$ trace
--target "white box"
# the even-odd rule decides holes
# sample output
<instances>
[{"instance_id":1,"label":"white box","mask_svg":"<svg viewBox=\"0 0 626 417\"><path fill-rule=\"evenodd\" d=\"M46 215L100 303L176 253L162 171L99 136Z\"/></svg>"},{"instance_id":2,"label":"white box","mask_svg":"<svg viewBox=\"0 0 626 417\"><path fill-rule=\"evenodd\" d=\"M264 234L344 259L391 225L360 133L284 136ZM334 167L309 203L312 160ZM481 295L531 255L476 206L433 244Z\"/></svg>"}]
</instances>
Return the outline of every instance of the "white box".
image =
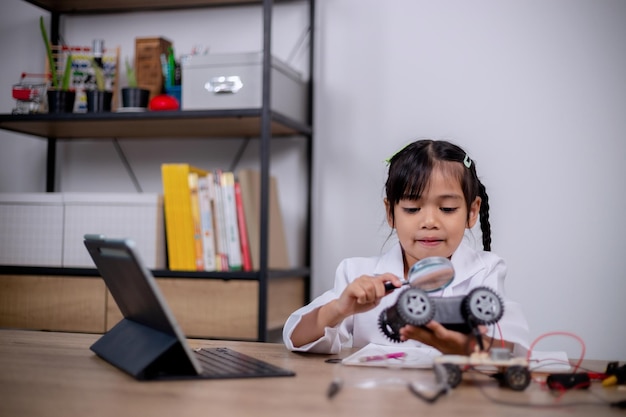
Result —
<instances>
[{"instance_id":1,"label":"white box","mask_svg":"<svg viewBox=\"0 0 626 417\"><path fill-rule=\"evenodd\" d=\"M262 104L262 52L223 54L209 54L189 57L182 65L182 98L181 109L186 110L196 110L241 109L260 108ZM271 59L271 109L298 122L305 123L307 118L307 87L297 72L276 58Z\"/></svg>"},{"instance_id":2,"label":"white box","mask_svg":"<svg viewBox=\"0 0 626 417\"><path fill-rule=\"evenodd\" d=\"M61 195L54 193L0 193L0 264L24 266L43 266L60 267L62 263L63 231L63 204Z\"/></svg>"},{"instance_id":3,"label":"white box","mask_svg":"<svg viewBox=\"0 0 626 417\"><path fill-rule=\"evenodd\" d=\"M85 234L101 234L111 238L129 238L135 241L138 251L146 266L151 269L165 269L165 238L163 220L163 204L161 195L150 193L135 194L127 193L63 193L65 212L64 220L63 257L63 267L95 267L93 262L84 245L83 238Z\"/></svg>"}]
</instances>

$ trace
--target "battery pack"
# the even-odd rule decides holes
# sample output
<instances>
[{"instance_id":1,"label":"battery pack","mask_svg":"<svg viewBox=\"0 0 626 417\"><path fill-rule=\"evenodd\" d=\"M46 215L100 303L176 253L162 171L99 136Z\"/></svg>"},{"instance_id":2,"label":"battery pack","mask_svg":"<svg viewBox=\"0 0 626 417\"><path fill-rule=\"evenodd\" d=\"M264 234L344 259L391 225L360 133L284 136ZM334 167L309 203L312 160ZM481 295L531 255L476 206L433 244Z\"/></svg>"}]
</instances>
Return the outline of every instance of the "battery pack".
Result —
<instances>
[{"instance_id":1,"label":"battery pack","mask_svg":"<svg viewBox=\"0 0 626 417\"><path fill-rule=\"evenodd\" d=\"M559 373L555 374L551 374L548 376L546 381L549 388L557 390L570 389L582 389L589 388L590 384L590 379L588 373Z\"/></svg>"}]
</instances>

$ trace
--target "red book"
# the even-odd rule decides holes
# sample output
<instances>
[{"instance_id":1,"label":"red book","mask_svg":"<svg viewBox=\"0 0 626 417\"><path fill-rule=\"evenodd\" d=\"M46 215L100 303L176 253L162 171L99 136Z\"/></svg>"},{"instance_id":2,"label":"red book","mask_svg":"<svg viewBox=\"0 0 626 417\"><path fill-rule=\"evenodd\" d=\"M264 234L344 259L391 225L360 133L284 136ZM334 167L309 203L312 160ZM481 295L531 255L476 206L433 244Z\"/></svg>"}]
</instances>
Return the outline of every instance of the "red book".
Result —
<instances>
[{"instance_id":1,"label":"red book","mask_svg":"<svg viewBox=\"0 0 626 417\"><path fill-rule=\"evenodd\" d=\"M252 262L245 217L240 184L237 180L234 185L235 193L235 199L237 214L238 227L240 235L240 242L242 257L242 269L245 271L252 271Z\"/></svg>"}]
</instances>

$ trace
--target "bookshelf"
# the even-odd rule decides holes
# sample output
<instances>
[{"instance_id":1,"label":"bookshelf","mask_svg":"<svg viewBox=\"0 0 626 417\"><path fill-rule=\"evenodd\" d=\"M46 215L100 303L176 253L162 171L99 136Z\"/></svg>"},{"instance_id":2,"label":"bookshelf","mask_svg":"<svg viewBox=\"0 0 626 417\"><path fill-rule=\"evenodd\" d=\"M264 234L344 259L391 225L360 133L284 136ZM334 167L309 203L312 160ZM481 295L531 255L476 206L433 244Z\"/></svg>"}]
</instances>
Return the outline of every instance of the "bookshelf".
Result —
<instances>
[{"instance_id":1,"label":"bookshelf","mask_svg":"<svg viewBox=\"0 0 626 417\"><path fill-rule=\"evenodd\" d=\"M185 329L185 320L198 321L197 315L211 313L187 306L188 290L185 286L195 287L201 281L208 287L217 285L216 291L231 304L242 304L241 311L231 311L217 318L225 322L223 327L227 330L229 320L237 327L236 321L245 316L247 327L239 333L190 331L189 335L195 337L219 337L267 341L284 315L308 301L310 286L310 197L312 141L312 81L308 86L309 115L307 123L298 122L270 109L270 83L272 10L274 2L269 0L112 0L105 2L94 0L23 0L51 13L51 43L59 39L59 21L62 14L121 13L154 10L168 10L204 7L233 7L240 4L258 4L262 6L263 26L262 99L260 108L228 110L206 110L127 113L93 113L0 115L0 129L34 136L47 141L46 192L54 192L56 164L56 146L58 141L79 141L85 138L142 138L146 140L163 137L210 138L251 137L258 141L261 191L259 240L260 246L259 269L249 272L202 272L159 270L152 271L159 283L167 288L163 292L172 294L170 302L177 317L176 304L190 314L188 318L178 318ZM270 141L295 135L306 141L309 189L308 193L305 258L303 266L282 270L272 270L268 267L270 166L271 162ZM73 283L92 282L99 275L95 269L38 267L0 265L0 284L5 288L19 288L19 280L31 279L34 287L40 280L71 279L60 284L60 290ZM112 303L107 297L97 296L98 303L102 302L103 317L98 313L92 325L76 331L99 331L110 326ZM314 0L308 0L310 27L310 74L312 79L313 57ZM0 314L4 317L20 313L9 309L20 303L12 302ZM54 330L56 326L34 323L33 327ZM56 329L72 330L71 324L63 324ZM89 290L106 294L104 287ZM286 295L293 298L288 302L282 302Z\"/></svg>"}]
</instances>

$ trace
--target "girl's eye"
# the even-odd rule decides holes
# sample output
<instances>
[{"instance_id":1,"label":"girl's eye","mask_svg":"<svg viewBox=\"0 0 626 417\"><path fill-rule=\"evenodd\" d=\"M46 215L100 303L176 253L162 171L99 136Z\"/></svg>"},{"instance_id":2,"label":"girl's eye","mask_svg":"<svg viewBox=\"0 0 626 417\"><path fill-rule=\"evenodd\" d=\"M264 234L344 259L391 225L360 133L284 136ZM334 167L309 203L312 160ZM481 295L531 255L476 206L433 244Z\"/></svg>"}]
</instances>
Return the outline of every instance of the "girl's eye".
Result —
<instances>
[{"instance_id":1,"label":"girl's eye","mask_svg":"<svg viewBox=\"0 0 626 417\"><path fill-rule=\"evenodd\" d=\"M458 210L458 207L441 207L440 210L445 213L453 213Z\"/></svg>"},{"instance_id":2,"label":"girl's eye","mask_svg":"<svg viewBox=\"0 0 626 417\"><path fill-rule=\"evenodd\" d=\"M403 207L403 211L408 214L413 214L419 211L419 208L417 207Z\"/></svg>"}]
</instances>

